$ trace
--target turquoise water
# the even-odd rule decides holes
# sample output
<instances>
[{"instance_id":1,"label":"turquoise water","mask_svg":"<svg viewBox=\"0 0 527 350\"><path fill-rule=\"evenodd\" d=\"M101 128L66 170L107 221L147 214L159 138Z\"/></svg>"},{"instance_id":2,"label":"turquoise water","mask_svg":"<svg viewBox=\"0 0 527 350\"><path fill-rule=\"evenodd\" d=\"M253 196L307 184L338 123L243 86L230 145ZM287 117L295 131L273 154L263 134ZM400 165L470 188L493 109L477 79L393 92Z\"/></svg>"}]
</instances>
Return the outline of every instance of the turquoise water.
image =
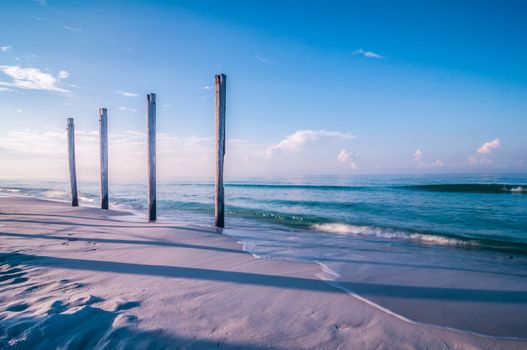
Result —
<instances>
[{"instance_id":1,"label":"turquoise water","mask_svg":"<svg viewBox=\"0 0 527 350\"><path fill-rule=\"evenodd\" d=\"M403 175L397 176L336 176L281 179L240 179L228 181L226 185L226 233L239 237L258 254L271 255L273 251L288 248L293 240L298 247L304 242L312 244L318 240L335 240L340 244L347 239L367 239L388 242L410 242L420 244L476 249L480 248L527 254L527 175ZM182 180L158 183L158 213L160 220L208 226L212 226L214 185L211 181ZM68 182L35 182L1 181L0 193L23 195L60 200L68 200ZM111 184L110 200L113 206L145 214L146 184ZM98 202L98 185L93 183L80 183L80 204L96 206ZM321 252L311 249L306 259L317 259L325 256L320 247Z\"/></svg>"},{"instance_id":2,"label":"turquoise water","mask_svg":"<svg viewBox=\"0 0 527 350\"><path fill-rule=\"evenodd\" d=\"M229 179L226 185L226 228L217 231L234 237L254 256L271 259L316 262L322 267L317 276L381 309L412 320L493 335L525 337L525 318L509 318L510 313L525 314L525 304L514 299L514 295L524 295L527 285L527 175L465 175L417 176L398 176L309 177L284 179ZM214 184L210 181L181 180L158 183L158 221L173 224L213 227ZM69 199L69 185L65 182L36 182L0 181L0 195L19 195L65 201ZM114 184L110 183L110 201L113 208L133 212L132 220L146 220L146 184ZM99 206L98 183L79 183L81 206ZM500 320L499 325L489 323L490 318Z\"/></svg>"}]
</instances>

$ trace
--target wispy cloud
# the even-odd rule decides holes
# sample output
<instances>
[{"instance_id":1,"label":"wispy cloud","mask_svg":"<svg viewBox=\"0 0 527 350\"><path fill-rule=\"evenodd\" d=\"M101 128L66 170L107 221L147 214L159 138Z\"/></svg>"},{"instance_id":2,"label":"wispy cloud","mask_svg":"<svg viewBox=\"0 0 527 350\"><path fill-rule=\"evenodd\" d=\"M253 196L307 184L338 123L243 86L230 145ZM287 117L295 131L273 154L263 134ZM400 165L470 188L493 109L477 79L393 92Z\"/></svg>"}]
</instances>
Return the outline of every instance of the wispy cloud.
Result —
<instances>
[{"instance_id":1,"label":"wispy cloud","mask_svg":"<svg viewBox=\"0 0 527 350\"><path fill-rule=\"evenodd\" d=\"M358 170L359 168L358 163L359 157L358 153L346 150L347 149L342 149L338 155L337 156L338 161L349 166L354 170Z\"/></svg>"},{"instance_id":2,"label":"wispy cloud","mask_svg":"<svg viewBox=\"0 0 527 350\"><path fill-rule=\"evenodd\" d=\"M438 159L432 162L426 162L424 159L424 153L419 149L417 149L412 155L412 156L417 164L418 167L423 168L440 168L444 166L444 162L442 160Z\"/></svg>"},{"instance_id":3,"label":"wispy cloud","mask_svg":"<svg viewBox=\"0 0 527 350\"><path fill-rule=\"evenodd\" d=\"M193 136L181 138L179 137L174 137L169 135L165 133L159 133L157 136L157 140L160 145L171 145L178 144L187 147L196 147L205 144L212 143L213 139L209 137L201 137Z\"/></svg>"},{"instance_id":4,"label":"wispy cloud","mask_svg":"<svg viewBox=\"0 0 527 350\"><path fill-rule=\"evenodd\" d=\"M322 139L350 139L356 137L349 133L344 133L336 131L316 130L299 130L290 135L289 135L278 143L268 148L264 151L264 155L269 156L273 155L276 151L283 152L290 152L295 151L299 149L306 144L315 142Z\"/></svg>"},{"instance_id":5,"label":"wispy cloud","mask_svg":"<svg viewBox=\"0 0 527 350\"><path fill-rule=\"evenodd\" d=\"M413 156L414 160L419 163L423 162L422 161L423 153L421 150L417 149L414 153Z\"/></svg>"},{"instance_id":6,"label":"wispy cloud","mask_svg":"<svg viewBox=\"0 0 527 350\"><path fill-rule=\"evenodd\" d=\"M33 0L33 1L38 3L39 5L43 6L47 6L47 0Z\"/></svg>"},{"instance_id":7,"label":"wispy cloud","mask_svg":"<svg viewBox=\"0 0 527 350\"><path fill-rule=\"evenodd\" d=\"M488 154L492 153L492 151L500 147L500 141L499 139L495 139L495 140L490 141L483 144L476 152L476 153L481 154Z\"/></svg>"},{"instance_id":8,"label":"wispy cloud","mask_svg":"<svg viewBox=\"0 0 527 350\"><path fill-rule=\"evenodd\" d=\"M258 61L265 64L272 64L275 62L269 57L262 57L258 55L255 55L254 58Z\"/></svg>"},{"instance_id":9,"label":"wispy cloud","mask_svg":"<svg viewBox=\"0 0 527 350\"><path fill-rule=\"evenodd\" d=\"M79 28L66 25L63 25L63 28L70 31L80 32L84 32Z\"/></svg>"},{"instance_id":10,"label":"wispy cloud","mask_svg":"<svg viewBox=\"0 0 527 350\"><path fill-rule=\"evenodd\" d=\"M209 90L213 89L213 87L208 85L206 85L201 88L204 90Z\"/></svg>"},{"instance_id":11,"label":"wispy cloud","mask_svg":"<svg viewBox=\"0 0 527 350\"><path fill-rule=\"evenodd\" d=\"M6 46L0 46L0 51L6 53L11 51L12 50L12 46L8 45L4 45Z\"/></svg>"},{"instance_id":12,"label":"wispy cloud","mask_svg":"<svg viewBox=\"0 0 527 350\"><path fill-rule=\"evenodd\" d=\"M10 82L0 82L0 86L10 88L14 88L36 90L45 90L49 91L69 93L71 91L58 87L57 84L61 78L61 74L63 78L66 71L61 71L57 77L53 76L52 74L43 72L37 68L31 67L12 66L0 65L0 71L8 76L13 80Z\"/></svg>"},{"instance_id":13,"label":"wispy cloud","mask_svg":"<svg viewBox=\"0 0 527 350\"><path fill-rule=\"evenodd\" d=\"M486 142L477 149L475 153L471 155L467 158L467 162L471 165L489 166L494 162L490 157L491 154L501 146L500 140L498 138L491 141Z\"/></svg>"},{"instance_id":14,"label":"wispy cloud","mask_svg":"<svg viewBox=\"0 0 527 350\"><path fill-rule=\"evenodd\" d=\"M59 78L57 79L67 79L70 75L70 73L68 71L64 70L60 70L57 77Z\"/></svg>"},{"instance_id":15,"label":"wispy cloud","mask_svg":"<svg viewBox=\"0 0 527 350\"><path fill-rule=\"evenodd\" d=\"M54 178L59 178L66 174L66 167L67 145L65 128L47 128L43 130L8 131L6 135L0 135L0 163L10 162L10 167L5 172L2 167L2 176L34 177L34 166L46 169L38 176ZM163 133L157 133L158 147L159 170L167 176L190 175L212 172L214 161L213 153L209 150L213 149L213 139L208 137L176 137ZM144 176L144 164L146 160L146 133L130 130L116 133L109 132L110 172L118 179L136 179ZM99 174L99 146L98 142L99 136L98 130L90 130L76 129L75 136L78 173L81 177L96 179Z\"/></svg>"},{"instance_id":16,"label":"wispy cloud","mask_svg":"<svg viewBox=\"0 0 527 350\"><path fill-rule=\"evenodd\" d=\"M38 132L30 130L18 131L9 131L5 137L0 138L0 146L4 149L23 153L44 154L65 153L58 151L62 148L57 148L57 144L65 143L66 137L65 133L62 129L52 128L54 129L49 129L43 132Z\"/></svg>"},{"instance_id":17,"label":"wispy cloud","mask_svg":"<svg viewBox=\"0 0 527 350\"><path fill-rule=\"evenodd\" d=\"M443 161L439 160L434 161L431 165L432 165L432 167L440 168L444 166L444 165Z\"/></svg>"},{"instance_id":18,"label":"wispy cloud","mask_svg":"<svg viewBox=\"0 0 527 350\"><path fill-rule=\"evenodd\" d=\"M134 113L138 111L136 109L122 106L119 106L118 109L123 111L134 112Z\"/></svg>"},{"instance_id":19,"label":"wispy cloud","mask_svg":"<svg viewBox=\"0 0 527 350\"><path fill-rule=\"evenodd\" d=\"M137 97L138 95L137 93L129 92L130 91L126 91L120 90L122 91L116 91L116 94L126 97Z\"/></svg>"},{"instance_id":20,"label":"wispy cloud","mask_svg":"<svg viewBox=\"0 0 527 350\"><path fill-rule=\"evenodd\" d=\"M50 19L49 18L37 17L32 17L33 20L39 21L43 21L52 23L55 21Z\"/></svg>"},{"instance_id":21,"label":"wispy cloud","mask_svg":"<svg viewBox=\"0 0 527 350\"><path fill-rule=\"evenodd\" d=\"M383 59L386 57L382 56L381 55L371 51L367 51L361 48L362 49L358 49L352 52L352 55L358 55L366 58Z\"/></svg>"}]
</instances>

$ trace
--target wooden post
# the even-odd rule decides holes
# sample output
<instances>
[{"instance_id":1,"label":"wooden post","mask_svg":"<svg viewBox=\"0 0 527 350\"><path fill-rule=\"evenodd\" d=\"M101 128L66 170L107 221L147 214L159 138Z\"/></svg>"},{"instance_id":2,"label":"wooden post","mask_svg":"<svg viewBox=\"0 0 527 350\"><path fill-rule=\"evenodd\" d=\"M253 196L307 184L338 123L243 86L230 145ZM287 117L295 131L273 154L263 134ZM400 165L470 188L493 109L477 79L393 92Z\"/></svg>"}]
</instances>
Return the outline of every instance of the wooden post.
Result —
<instances>
[{"instance_id":1,"label":"wooden post","mask_svg":"<svg viewBox=\"0 0 527 350\"><path fill-rule=\"evenodd\" d=\"M109 209L108 180L108 138L107 115L107 108L99 108L99 125L100 147L100 169L101 173L100 184L100 204L102 209Z\"/></svg>"},{"instance_id":2,"label":"wooden post","mask_svg":"<svg viewBox=\"0 0 527 350\"><path fill-rule=\"evenodd\" d=\"M147 95L147 136L148 158L148 215L149 221L156 221L156 147L156 96L153 92Z\"/></svg>"},{"instance_id":3,"label":"wooden post","mask_svg":"<svg viewBox=\"0 0 527 350\"><path fill-rule=\"evenodd\" d=\"M215 75L215 100L216 128L216 164L215 187L215 225L218 227L224 227L224 192L223 173L225 149L225 120L226 98L226 75L222 74Z\"/></svg>"},{"instance_id":4,"label":"wooden post","mask_svg":"<svg viewBox=\"0 0 527 350\"><path fill-rule=\"evenodd\" d=\"M76 175L75 152L74 122L73 118L67 118L67 130L68 144L69 164L69 168L71 191L71 196L72 206L78 206L77 182Z\"/></svg>"}]
</instances>

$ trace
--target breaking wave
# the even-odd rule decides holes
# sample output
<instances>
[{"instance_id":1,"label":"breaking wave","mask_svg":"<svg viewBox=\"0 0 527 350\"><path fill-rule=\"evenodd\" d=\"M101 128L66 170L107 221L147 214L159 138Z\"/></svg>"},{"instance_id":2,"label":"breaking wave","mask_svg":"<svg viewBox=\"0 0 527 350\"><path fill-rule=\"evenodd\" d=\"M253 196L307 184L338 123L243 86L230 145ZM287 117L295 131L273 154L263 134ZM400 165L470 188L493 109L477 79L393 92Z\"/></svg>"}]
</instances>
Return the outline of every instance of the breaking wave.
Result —
<instances>
[{"instance_id":1,"label":"breaking wave","mask_svg":"<svg viewBox=\"0 0 527 350\"><path fill-rule=\"evenodd\" d=\"M527 185L496 184L429 184L425 185L420 185L402 186L406 189L426 191L437 192L447 192L470 193L499 194L527 194Z\"/></svg>"}]
</instances>

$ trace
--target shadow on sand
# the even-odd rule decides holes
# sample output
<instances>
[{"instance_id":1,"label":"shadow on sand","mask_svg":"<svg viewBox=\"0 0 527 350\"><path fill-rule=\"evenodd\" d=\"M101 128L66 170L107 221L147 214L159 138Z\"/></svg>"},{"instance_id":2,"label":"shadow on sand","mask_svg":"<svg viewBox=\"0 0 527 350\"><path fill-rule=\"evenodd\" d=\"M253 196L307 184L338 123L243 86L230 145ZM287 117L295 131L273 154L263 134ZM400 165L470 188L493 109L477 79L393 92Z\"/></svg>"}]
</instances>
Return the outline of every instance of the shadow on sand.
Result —
<instances>
[{"instance_id":1,"label":"shadow on sand","mask_svg":"<svg viewBox=\"0 0 527 350\"><path fill-rule=\"evenodd\" d=\"M66 348L71 349L203 349L222 348L238 350L250 350L279 349L271 346L260 347L259 345L246 343L242 344L230 342L225 339L204 339L183 337L167 333L161 330L142 330L137 327L136 318L132 316L127 316L132 322L126 322L127 317L118 312L107 311L93 306L85 306L71 313L57 313L40 317L16 316L4 319L0 325L0 349L14 349L25 350ZM125 320L123 324L116 327L115 322L118 317Z\"/></svg>"},{"instance_id":2,"label":"shadow on sand","mask_svg":"<svg viewBox=\"0 0 527 350\"><path fill-rule=\"evenodd\" d=\"M313 279L253 273L173 266L153 265L107 261L91 260L29 255L18 253L0 253L0 260L9 261L13 259L22 264L32 266L52 267L76 270L82 270L163 277L168 278L213 281L221 283L228 283L263 286L289 289L315 291L325 293L342 293L340 289L335 288L321 280ZM515 291L445 288L416 286L339 281L340 286L355 293L373 296L395 296L401 298L415 298L441 300L523 304L527 303L527 291Z\"/></svg>"},{"instance_id":3,"label":"shadow on sand","mask_svg":"<svg viewBox=\"0 0 527 350\"><path fill-rule=\"evenodd\" d=\"M242 250L232 249L219 247L198 245L182 243L177 243L165 241L141 240L108 239L102 238L95 238L71 236L60 236L44 234L28 234L16 233L0 232L0 236L18 237L23 238L35 239L58 240L64 241L66 240L88 242L118 244L147 245L184 248L202 250L208 250L228 253L245 254L250 254Z\"/></svg>"}]
</instances>

